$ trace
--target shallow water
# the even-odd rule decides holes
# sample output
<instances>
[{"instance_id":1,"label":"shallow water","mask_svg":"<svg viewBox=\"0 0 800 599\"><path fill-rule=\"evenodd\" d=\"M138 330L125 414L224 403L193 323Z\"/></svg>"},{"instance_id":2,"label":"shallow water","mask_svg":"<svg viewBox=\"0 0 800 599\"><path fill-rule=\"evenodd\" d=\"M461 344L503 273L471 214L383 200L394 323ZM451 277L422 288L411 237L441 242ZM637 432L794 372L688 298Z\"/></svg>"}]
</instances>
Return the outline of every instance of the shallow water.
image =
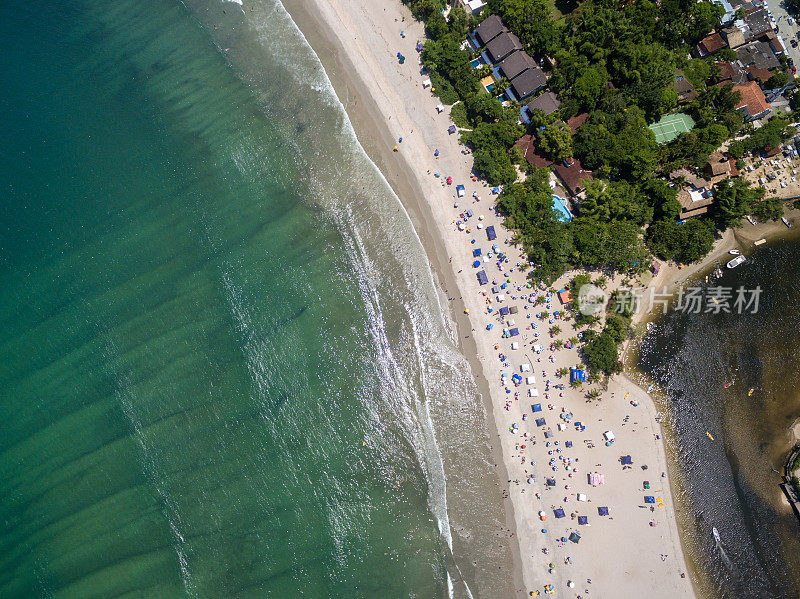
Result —
<instances>
[{"instance_id":1,"label":"shallow water","mask_svg":"<svg viewBox=\"0 0 800 599\"><path fill-rule=\"evenodd\" d=\"M469 476L492 477L483 411L468 369L439 310L428 266L409 221L380 174L362 152L317 60L277 2L248 5L249 16L234 2L182 5L159 0L103 4L68 1L13 3L0 5L2 106L0 186L5 192L0 209L0 410L0 597L188 596L445 597L450 576L464 594L455 564L480 563L463 575L474 589L493 588L489 550L481 554L484 534L501 526L500 504L469 490ZM458 409L461 419L443 418Z\"/></svg>"},{"instance_id":2,"label":"shallow water","mask_svg":"<svg viewBox=\"0 0 800 599\"><path fill-rule=\"evenodd\" d=\"M800 526L788 507L778 486L784 461L792 442L789 426L800 416L800 390L795 379L800 363L800 241L776 242L748 257L748 261L712 284L747 289L762 288L757 314L685 314L675 311L660 319L643 342L640 367L658 382L666 398L673 457L677 465L684 540L706 597L793 598L800 595ZM717 527L722 543L714 542L712 527Z\"/></svg>"}]
</instances>

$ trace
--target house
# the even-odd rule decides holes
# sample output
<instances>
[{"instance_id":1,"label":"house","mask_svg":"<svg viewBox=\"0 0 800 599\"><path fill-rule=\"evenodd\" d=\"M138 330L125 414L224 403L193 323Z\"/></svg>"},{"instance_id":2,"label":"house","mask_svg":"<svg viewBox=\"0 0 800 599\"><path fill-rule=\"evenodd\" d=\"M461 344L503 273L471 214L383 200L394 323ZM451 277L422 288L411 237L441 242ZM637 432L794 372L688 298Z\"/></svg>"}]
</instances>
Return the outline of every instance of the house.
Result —
<instances>
[{"instance_id":1,"label":"house","mask_svg":"<svg viewBox=\"0 0 800 599\"><path fill-rule=\"evenodd\" d=\"M486 4L483 0L457 0L456 5L460 6L465 9L468 14L477 15L482 11Z\"/></svg>"},{"instance_id":2,"label":"house","mask_svg":"<svg viewBox=\"0 0 800 599\"><path fill-rule=\"evenodd\" d=\"M762 85L771 78L772 74L769 70L757 67L756 65L749 65L746 69L748 80L753 81L757 81L761 85Z\"/></svg>"},{"instance_id":3,"label":"house","mask_svg":"<svg viewBox=\"0 0 800 599\"><path fill-rule=\"evenodd\" d=\"M547 86L547 79L545 74L538 66L524 71L512 80L507 92L510 91L516 100L521 102Z\"/></svg>"},{"instance_id":4,"label":"house","mask_svg":"<svg viewBox=\"0 0 800 599\"><path fill-rule=\"evenodd\" d=\"M526 70L532 68L538 68L537 62L524 51L517 51L506 57L498 66L500 72L506 79L511 80L519 75Z\"/></svg>"},{"instance_id":5,"label":"house","mask_svg":"<svg viewBox=\"0 0 800 599\"><path fill-rule=\"evenodd\" d=\"M785 53L785 49L779 36L773 31L768 31L761 39L769 44L773 52L777 55Z\"/></svg>"},{"instance_id":6,"label":"house","mask_svg":"<svg viewBox=\"0 0 800 599\"><path fill-rule=\"evenodd\" d=\"M740 47L736 51L737 57L742 66L746 67L753 65L761 69L769 70L780 67L780 62L768 43L763 41L756 41Z\"/></svg>"},{"instance_id":7,"label":"house","mask_svg":"<svg viewBox=\"0 0 800 599\"><path fill-rule=\"evenodd\" d=\"M750 81L744 84L734 86L732 90L737 91L741 94L741 101L737 104L736 109L742 112L745 121L748 122L765 117L771 112L771 105L767 102L763 92L756 81Z\"/></svg>"},{"instance_id":8,"label":"house","mask_svg":"<svg viewBox=\"0 0 800 599\"><path fill-rule=\"evenodd\" d=\"M583 113L570 118L567 121L567 125L570 129L571 133L574 135L580 126L584 124L588 118L589 114L587 113Z\"/></svg>"},{"instance_id":9,"label":"house","mask_svg":"<svg viewBox=\"0 0 800 599\"><path fill-rule=\"evenodd\" d=\"M683 70L676 70L673 84L678 96L678 101L682 103L690 102L698 96L698 92L690 81L686 78Z\"/></svg>"},{"instance_id":10,"label":"house","mask_svg":"<svg viewBox=\"0 0 800 599\"><path fill-rule=\"evenodd\" d=\"M718 80L723 83L731 83L735 85L739 85L748 81L748 74L738 61L735 62L715 62L716 66L720 69Z\"/></svg>"},{"instance_id":11,"label":"house","mask_svg":"<svg viewBox=\"0 0 800 599\"><path fill-rule=\"evenodd\" d=\"M670 177L673 181L681 179L686 183L678 192L676 197L682 208L678 219L682 220L706 214L709 210L714 201L713 195L711 190L712 186L711 182L700 177L685 168L682 168L670 173Z\"/></svg>"},{"instance_id":12,"label":"house","mask_svg":"<svg viewBox=\"0 0 800 599\"><path fill-rule=\"evenodd\" d=\"M720 34L715 32L699 42L696 47L696 51L701 58L712 54L728 46Z\"/></svg>"},{"instance_id":13,"label":"house","mask_svg":"<svg viewBox=\"0 0 800 599\"><path fill-rule=\"evenodd\" d=\"M772 25L766 8L762 6L761 7L747 11L744 19L746 26L745 35L746 39L755 39L772 30Z\"/></svg>"},{"instance_id":14,"label":"house","mask_svg":"<svg viewBox=\"0 0 800 599\"><path fill-rule=\"evenodd\" d=\"M546 116L555 112L560 108L560 102L557 97L556 94L551 91L547 91L530 102L527 106L528 111L532 113L535 110L541 110Z\"/></svg>"},{"instance_id":15,"label":"house","mask_svg":"<svg viewBox=\"0 0 800 599\"><path fill-rule=\"evenodd\" d=\"M558 296L560 301L562 305L568 305L572 300L570 290L565 288L558 291Z\"/></svg>"},{"instance_id":16,"label":"house","mask_svg":"<svg viewBox=\"0 0 800 599\"><path fill-rule=\"evenodd\" d=\"M745 44L744 32L737 27L733 26L721 30L721 35L726 42L729 48L734 49Z\"/></svg>"},{"instance_id":17,"label":"house","mask_svg":"<svg viewBox=\"0 0 800 599\"><path fill-rule=\"evenodd\" d=\"M508 31L499 16L495 15L491 15L477 26L474 33L476 41L482 46L484 46L490 41L500 34Z\"/></svg>"},{"instance_id":18,"label":"house","mask_svg":"<svg viewBox=\"0 0 800 599\"><path fill-rule=\"evenodd\" d=\"M507 31L503 31L486 44L486 51L490 60L493 64L497 64L508 56L513 52L522 50L523 46L516 35Z\"/></svg>"},{"instance_id":19,"label":"house","mask_svg":"<svg viewBox=\"0 0 800 599\"><path fill-rule=\"evenodd\" d=\"M708 160L703 169L704 174L710 178L710 184L715 185L724 179L730 177L737 176L741 173L736 166L736 161L728 154L724 154L718 151L716 151L710 155Z\"/></svg>"},{"instance_id":20,"label":"house","mask_svg":"<svg viewBox=\"0 0 800 599\"><path fill-rule=\"evenodd\" d=\"M553 169L556 174L561 180L569 193L574 196L578 195L586 189L586 183L593 180L592 172L584 169L579 159L572 157L554 165Z\"/></svg>"},{"instance_id":21,"label":"house","mask_svg":"<svg viewBox=\"0 0 800 599\"><path fill-rule=\"evenodd\" d=\"M593 180L592 172L584 169L579 159L571 158L557 164L539 152L534 135L527 134L516 142L515 146L520 147L527 162L537 168L551 167L563 184L567 193L574 196L578 195L585 190L587 182Z\"/></svg>"}]
</instances>

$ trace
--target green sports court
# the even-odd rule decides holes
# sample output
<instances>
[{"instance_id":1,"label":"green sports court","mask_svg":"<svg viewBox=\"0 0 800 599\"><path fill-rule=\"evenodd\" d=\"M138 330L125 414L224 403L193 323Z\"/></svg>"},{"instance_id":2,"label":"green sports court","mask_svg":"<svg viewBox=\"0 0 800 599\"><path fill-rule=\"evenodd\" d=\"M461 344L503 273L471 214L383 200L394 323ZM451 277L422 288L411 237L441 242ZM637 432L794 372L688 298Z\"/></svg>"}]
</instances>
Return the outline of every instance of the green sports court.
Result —
<instances>
[{"instance_id":1,"label":"green sports court","mask_svg":"<svg viewBox=\"0 0 800 599\"><path fill-rule=\"evenodd\" d=\"M661 144L671 141L681 133L690 131L695 124L692 118L685 114L679 113L664 116L657 122L650 125L649 127L653 132L656 138L657 143Z\"/></svg>"}]
</instances>

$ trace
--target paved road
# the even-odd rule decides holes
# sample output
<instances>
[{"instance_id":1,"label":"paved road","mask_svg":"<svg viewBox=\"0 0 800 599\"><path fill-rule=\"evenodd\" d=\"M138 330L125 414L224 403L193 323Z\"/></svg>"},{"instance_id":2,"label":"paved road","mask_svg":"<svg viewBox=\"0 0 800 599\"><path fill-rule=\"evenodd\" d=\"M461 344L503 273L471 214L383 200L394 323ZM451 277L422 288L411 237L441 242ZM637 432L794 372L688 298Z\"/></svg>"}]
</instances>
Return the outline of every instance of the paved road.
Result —
<instances>
[{"instance_id":1,"label":"paved road","mask_svg":"<svg viewBox=\"0 0 800 599\"><path fill-rule=\"evenodd\" d=\"M796 35L799 29L796 20L793 25L789 25L788 21L789 15L783 7L781 0L766 0L767 5L776 19L778 26L780 35L785 42L787 55L793 60L795 66L800 70L800 48L793 48L791 45L791 39L797 39Z\"/></svg>"}]
</instances>

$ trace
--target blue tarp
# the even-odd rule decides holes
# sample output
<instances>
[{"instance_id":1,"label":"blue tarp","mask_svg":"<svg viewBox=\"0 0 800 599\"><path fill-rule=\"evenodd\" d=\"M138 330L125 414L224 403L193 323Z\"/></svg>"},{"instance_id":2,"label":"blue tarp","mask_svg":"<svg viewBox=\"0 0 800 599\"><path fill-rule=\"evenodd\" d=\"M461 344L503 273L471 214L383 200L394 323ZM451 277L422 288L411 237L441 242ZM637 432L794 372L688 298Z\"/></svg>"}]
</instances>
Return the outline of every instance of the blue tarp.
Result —
<instances>
[{"instance_id":1,"label":"blue tarp","mask_svg":"<svg viewBox=\"0 0 800 599\"><path fill-rule=\"evenodd\" d=\"M656 503L655 502L655 497L653 496L644 496L644 502L648 504Z\"/></svg>"},{"instance_id":2,"label":"blue tarp","mask_svg":"<svg viewBox=\"0 0 800 599\"><path fill-rule=\"evenodd\" d=\"M558 508L554 510L555 517L558 518L563 518L565 517L565 513L563 509L562 508Z\"/></svg>"},{"instance_id":3,"label":"blue tarp","mask_svg":"<svg viewBox=\"0 0 800 599\"><path fill-rule=\"evenodd\" d=\"M588 524L588 518L585 516L578 516L578 524L580 525L584 525Z\"/></svg>"},{"instance_id":4,"label":"blue tarp","mask_svg":"<svg viewBox=\"0 0 800 599\"><path fill-rule=\"evenodd\" d=\"M488 278L486 273L485 270L484 270L477 272L477 278L481 286L482 285L488 284Z\"/></svg>"},{"instance_id":5,"label":"blue tarp","mask_svg":"<svg viewBox=\"0 0 800 599\"><path fill-rule=\"evenodd\" d=\"M571 382L579 381L580 382L585 382L586 378L584 370L580 369L571 368L570 371Z\"/></svg>"},{"instance_id":6,"label":"blue tarp","mask_svg":"<svg viewBox=\"0 0 800 599\"><path fill-rule=\"evenodd\" d=\"M476 257L481 256L482 252L483 251L479 248L477 248L473 250L473 257Z\"/></svg>"},{"instance_id":7,"label":"blue tarp","mask_svg":"<svg viewBox=\"0 0 800 599\"><path fill-rule=\"evenodd\" d=\"M508 315L509 313L509 308L505 306L504 306L499 309L499 313L502 315Z\"/></svg>"},{"instance_id":8,"label":"blue tarp","mask_svg":"<svg viewBox=\"0 0 800 599\"><path fill-rule=\"evenodd\" d=\"M538 418L535 420L536 426L545 426L546 424L546 422L544 418Z\"/></svg>"},{"instance_id":9,"label":"blue tarp","mask_svg":"<svg viewBox=\"0 0 800 599\"><path fill-rule=\"evenodd\" d=\"M477 268L481 266L481 261L479 260L475 260L473 263L473 267Z\"/></svg>"},{"instance_id":10,"label":"blue tarp","mask_svg":"<svg viewBox=\"0 0 800 599\"><path fill-rule=\"evenodd\" d=\"M556 480L553 478L548 478L546 481L546 485L551 487L556 485Z\"/></svg>"},{"instance_id":11,"label":"blue tarp","mask_svg":"<svg viewBox=\"0 0 800 599\"><path fill-rule=\"evenodd\" d=\"M518 328L511 328L509 332L509 336L515 336L519 335L519 332Z\"/></svg>"},{"instance_id":12,"label":"blue tarp","mask_svg":"<svg viewBox=\"0 0 800 599\"><path fill-rule=\"evenodd\" d=\"M602 506L603 507L598 507L598 514L601 516L607 516L609 515L609 511L608 507Z\"/></svg>"},{"instance_id":13,"label":"blue tarp","mask_svg":"<svg viewBox=\"0 0 800 599\"><path fill-rule=\"evenodd\" d=\"M493 225L486 227L486 231L489 242L495 240L497 236L496 235L495 230Z\"/></svg>"},{"instance_id":14,"label":"blue tarp","mask_svg":"<svg viewBox=\"0 0 800 599\"><path fill-rule=\"evenodd\" d=\"M566 447L569 448L573 447L573 442L571 441L566 441L565 444Z\"/></svg>"},{"instance_id":15,"label":"blue tarp","mask_svg":"<svg viewBox=\"0 0 800 599\"><path fill-rule=\"evenodd\" d=\"M632 459L630 455L626 456L622 456L621 461L622 465L631 465L632 463Z\"/></svg>"},{"instance_id":16,"label":"blue tarp","mask_svg":"<svg viewBox=\"0 0 800 599\"><path fill-rule=\"evenodd\" d=\"M542 411L542 409L541 404L533 404L532 407L532 411L534 412L538 412Z\"/></svg>"}]
</instances>

